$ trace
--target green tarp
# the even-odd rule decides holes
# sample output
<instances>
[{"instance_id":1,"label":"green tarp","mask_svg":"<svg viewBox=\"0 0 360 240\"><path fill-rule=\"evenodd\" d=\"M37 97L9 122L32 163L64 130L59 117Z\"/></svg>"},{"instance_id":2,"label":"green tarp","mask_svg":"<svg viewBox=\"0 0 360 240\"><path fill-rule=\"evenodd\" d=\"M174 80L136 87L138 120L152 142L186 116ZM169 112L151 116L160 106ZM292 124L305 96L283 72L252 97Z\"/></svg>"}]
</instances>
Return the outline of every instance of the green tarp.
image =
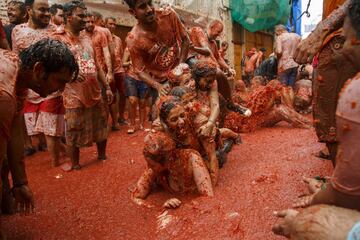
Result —
<instances>
[{"instance_id":1,"label":"green tarp","mask_svg":"<svg viewBox=\"0 0 360 240\"><path fill-rule=\"evenodd\" d=\"M231 13L233 20L241 24L243 27L251 32L255 32L255 31L272 29L275 25L280 24L286 24L290 14L290 9L289 0L230 0L230 5Z\"/></svg>"}]
</instances>

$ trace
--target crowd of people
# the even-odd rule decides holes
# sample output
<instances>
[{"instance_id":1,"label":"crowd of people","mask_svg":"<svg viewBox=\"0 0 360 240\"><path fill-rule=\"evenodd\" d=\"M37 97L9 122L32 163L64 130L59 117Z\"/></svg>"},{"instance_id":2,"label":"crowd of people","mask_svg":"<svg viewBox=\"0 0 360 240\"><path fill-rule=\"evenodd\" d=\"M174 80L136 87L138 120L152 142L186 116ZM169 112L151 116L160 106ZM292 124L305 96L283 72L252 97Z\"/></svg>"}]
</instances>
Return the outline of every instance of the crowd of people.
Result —
<instances>
[{"instance_id":1,"label":"crowd of people","mask_svg":"<svg viewBox=\"0 0 360 240\"><path fill-rule=\"evenodd\" d=\"M345 236L360 217L359 192L358 132L360 122L358 97L360 93L359 80L360 0L343 0L339 8L330 10L311 35L303 40L296 33L289 33L283 25L276 25L274 51L268 57L265 48L252 48L243 55L241 80L237 75L225 55L230 43L223 41L218 45L225 26L218 20L211 21L206 28L186 26L175 10L168 5L156 9L150 0L125 0L130 13L138 21L124 40L116 35L116 18L103 16L99 13L88 11L84 1L76 0L50 6L47 0L8 1L9 24L0 28L0 157L2 192L1 205L2 213L12 213L16 210L29 211L33 208L33 196L26 177L24 157L48 149L54 167L59 166L69 157L71 165L68 170L81 170L80 148L96 145L99 162L107 159L106 149L109 130L120 131L120 125L127 125L128 135L145 129L146 119L150 121L151 129L144 139L143 155L147 166L130 196L137 205L150 206L146 199L155 183L173 193L197 192L203 196L213 196L221 171L234 144L241 144L240 133L253 131L261 127L271 127L282 121L299 128L312 128L312 122L307 114L313 112L315 129L320 142L326 143L326 148L316 155L333 161L334 169L333 177L318 179L305 178L311 194L298 200L294 207L312 207L302 212L288 210L274 213L285 219L273 228L274 233L297 239L330 239L333 230L324 219L341 217L349 219L336 231ZM164 203L165 208L177 208L182 204L178 198L171 198ZM324 225L314 227L314 232L303 230L316 219ZM359 226L355 225L354 236L359 232ZM137 126L137 115L141 121Z\"/></svg>"}]
</instances>

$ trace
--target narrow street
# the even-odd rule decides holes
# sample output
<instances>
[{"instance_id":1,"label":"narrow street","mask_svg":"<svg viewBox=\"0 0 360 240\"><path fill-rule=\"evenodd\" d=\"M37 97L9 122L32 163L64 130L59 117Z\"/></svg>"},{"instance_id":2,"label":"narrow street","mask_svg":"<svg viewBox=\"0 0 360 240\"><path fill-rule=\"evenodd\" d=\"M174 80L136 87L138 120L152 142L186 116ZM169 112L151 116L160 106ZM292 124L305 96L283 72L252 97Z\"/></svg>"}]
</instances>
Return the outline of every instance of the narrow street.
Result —
<instances>
[{"instance_id":1,"label":"narrow street","mask_svg":"<svg viewBox=\"0 0 360 240\"><path fill-rule=\"evenodd\" d=\"M173 196L160 189L155 189L148 198L148 202L156 206L149 209L137 206L130 200L130 192L145 166L142 154L144 131L131 136L127 135L125 129L111 135L108 142L108 160L104 162L97 162L95 147L82 150L80 163L84 166L81 171L66 173L59 168L51 169L49 153L40 153L26 159L28 178L35 195L36 205L36 213L28 216L4 216L2 220L5 233L10 240L45 239L203 239L242 239L246 240L265 239L281 239L272 234L271 227L277 220L272 215L273 211L291 207L293 200L307 191L301 180L302 176L316 176L320 174L331 173L331 163L317 159L311 154L321 149L313 129L307 130L290 128L287 124L282 123L272 129L261 129L255 132L243 135L243 144L234 148L220 174L219 184L215 189L215 197L211 199L194 196L177 196L182 202L180 209L164 211L161 207L164 201Z\"/></svg>"}]
</instances>

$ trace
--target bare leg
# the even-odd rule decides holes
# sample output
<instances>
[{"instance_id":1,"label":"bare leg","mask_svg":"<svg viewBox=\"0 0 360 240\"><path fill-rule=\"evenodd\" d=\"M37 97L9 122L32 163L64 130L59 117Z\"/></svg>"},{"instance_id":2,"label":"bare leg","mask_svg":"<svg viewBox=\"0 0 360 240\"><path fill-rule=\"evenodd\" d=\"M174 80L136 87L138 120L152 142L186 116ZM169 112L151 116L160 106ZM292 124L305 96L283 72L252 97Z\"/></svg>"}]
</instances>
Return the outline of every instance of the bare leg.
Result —
<instances>
[{"instance_id":1,"label":"bare leg","mask_svg":"<svg viewBox=\"0 0 360 240\"><path fill-rule=\"evenodd\" d=\"M116 100L115 101L114 103L110 105L110 113L112 121L112 130L114 131L118 131L120 128L118 121L119 119L119 114L118 112Z\"/></svg>"},{"instance_id":2,"label":"bare leg","mask_svg":"<svg viewBox=\"0 0 360 240\"><path fill-rule=\"evenodd\" d=\"M129 98L130 107L129 111L130 119L130 126L128 132L130 134L135 132L135 126L136 122L135 122L137 110L138 102L139 102L137 97L131 96Z\"/></svg>"},{"instance_id":3,"label":"bare leg","mask_svg":"<svg viewBox=\"0 0 360 240\"><path fill-rule=\"evenodd\" d=\"M81 168L81 166L79 164L80 152L79 148L72 146L70 147L69 148L70 156L72 165L72 169L75 170L80 170Z\"/></svg>"},{"instance_id":4,"label":"bare leg","mask_svg":"<svg viewBox=\"0 0 360 240\"><path fill-rule=\"evenodd\" d=\"M234 140L238 145L239 141L241 142L240 134L236 133L233 131L227 128L223 128L219 129L221 136L222 139L230 139Z\"/></svg>"},{"instance_id":5,"label":"bare leg","mask_svg":"<svg viewBox=\"0 0 360 240\"><path fill-rule=\"evenodd\" d=\"M49 153L50 153L52 160L52 166L55 167L59 166L60 162L60 154L61 148L60 150L61 141L60 137L56 137L50 136L45 135L46 141L48 148Z\"/></svg>"},{"instance_id":6,"label":"bare leg","mask_svg":"<svg viewBox=\"0 0 360 240\"><path fill-rule=\"evenodd\" d=\"M119 114L119 118L120 120L124 120L124 116L126 104L126 97L124 93L121 93L119 90L119 106L118 104L119 108L118 107Z\"/></svg>"},{"instance_id":7,"label":"bare leg","mask_svg":"<svg viewBox=\"0 0 360 240\"><path fill-rule=\"evenodd\" d=\"M140 99L139 102L139 108L140 124L140 128L144 128L145 121L146 115L146 100L144 99Z\"/></svg>"},{"instance_id":8,"label":"bare leg","mask_svg":"<svg viewBox=\"0 0 360 240\"><path fill-rule=\"evenodd\" d=\"M311 126L311 122L293 109L282 104L276 107L275 106L275 110L282 118L282 119L290 124L294 127L303 128L310 128Z\"/></svg>"},{"instance_id":9,"label":"bare leg","mask_svg":"<svg viewBox=\"0 0 360 240\"><path fill-rule=\"evenodd\" d=\"M104 140L104 141L96 143L97 147L98 155L98 159L101 160L106 160L106 150L107 140Z\"/></svg>"},{"instance_id":10,"label":"bare leg","mask_svg":"<svg viewBox=\"0 0 360 240\"><path fill-rule=\"evenodd\" d=\"M40 141L40 135L35 135L30 137L33 148L34 147L36 151L39 151L41 139Z\"/></svg>"}]
</instances>

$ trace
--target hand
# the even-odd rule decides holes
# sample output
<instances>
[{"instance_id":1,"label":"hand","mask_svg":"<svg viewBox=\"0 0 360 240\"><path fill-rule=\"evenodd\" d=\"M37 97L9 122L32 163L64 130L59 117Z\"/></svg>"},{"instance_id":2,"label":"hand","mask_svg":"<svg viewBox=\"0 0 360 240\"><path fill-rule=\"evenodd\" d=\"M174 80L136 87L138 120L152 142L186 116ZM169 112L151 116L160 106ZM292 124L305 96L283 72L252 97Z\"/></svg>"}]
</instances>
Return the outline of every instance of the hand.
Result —
<instances>
[{"instance_id":1,"label":"hand","mask_svg":"<svg viewBox=\"0 0 360 240\"><path fill-rule=\"evenodd\" d=\"M312 205L312 202L314 198L315 194L310 194L312 195L309 195L302 197L297 200L293 206L295 208L304 208Z\"/></svg>"},{"instance_id":2,"label":"hand","mask_svg":"<svg viewBox=\"0 0 360 240\"><path fill-rule=\"evenodd\" d=\"M211 137L213 132L213 130L215 126L215 124L209 121L208 121L205 125L201 126L198 132L199 135L207 137Z\"/></svg>"},{"instance_id":3,"label":"hand","mask_svg":"<svg viewBox=\"0 0 360 240\"><path fill-rule=\"evenodd\" d=\"M172 199L168 199L163 205L164 208L173 208L173 209L177 208L181 205L181 201L179 199L175 198L170 198Z\"/></svg>"},{"instance_id":4,"label":"hand","mask_svg":"<svg viewBox=\"0 0 360 240\"><path fill-rule=\"evenodd\" d=\"M274 226L272 229L273 232L277 235L279 235L284 236L289 238L291 234L292 227L292 223L296 217L299 213L298 211L290 209L282 211L279 212L275 211L274 214L276 217L283 218L279 224L274 225Z\"/></svg>"},{"instance_id":5,"label":"hand","mask_svg":"<svg viewBox=\"0 0 360 240\"><path fill-rule=\"evenodd\" d=\"M312 194L316 193L320 191L322 186L323 186L324 182L316 179L314 178L309 178L303 177L303 181L308 184L308 188L311 195Z\"/></svg>"},{"instance_id":6,"label":"hand","mask_svg":"<svg viewBox=\"0 0 360 240\"><path fill-rule=\"evenodd\" d=\"M233 76L236 76L236 71L234 69L230 68L229 71Z\"/></svg>"},{"instance_id":7,"label":"hand","mask_svg":"<svg viewBox=\"0 0 360 240\"><path fill-rule=\"evenodd\" d=\"M109 89L106 90L106 95L108 104L110 104L113 100L113 95L111 90Z\"/></svg>"},{"instance_id":8,"label":"hand","mask_svg":"<svg viewBox=\"0 0 360 240\"><path fill-rule=\"evenodd\" d=\"M158 92L159 96L164 96L168 95L169 89L168 91L168 87L166 87L160 84L158 84L156 88Z\"/></svg>"},{"instance_id":9,"label":"hand","mask_svg":"<svg viewBox=\"0 0 360 240\"><path fill-rule=\"evenodd\" d=\"M34 203L33 194L31 190L28 185L24 184L24 185L18 187L14 187L12 190L13 195L15 199L15 207L18 212L23 213L27 213L34 212Z\"/></svg>"},{"instance_id":10,"label":"hand","mask_svg":"<svg viewBox=\"0 0 360 240\"><path fill-rule=\"evenodd\" d=\"M138 205L141 206L148 208L150 208L154 207L153 205L149 204L144 200L139 198L134 198L136 197L132 198L133 202Z\"/></svg>"},{"instance_id":11,"label":"hand","mask_svg":"<svg viewBox=\"0 0 360 240\"><path fill-rule=\"evenodd\" d=\"M322 45L322 41L317 34L310 34L307 38L301 41L295 52L294 58L297 63L302 64L311 63L314 57L319 51Z\"/></svg>"},{"instance_id":12,"label":"hand","mask_svg":"<svg viewBox=\"0 0 360 240\"><path fill-rule=\"evenodd\" d=\"M114 82L114 77L113 73L109 72L106 74L106 79L109 84L113 82Z\"/></svg>"}]
</instances>

